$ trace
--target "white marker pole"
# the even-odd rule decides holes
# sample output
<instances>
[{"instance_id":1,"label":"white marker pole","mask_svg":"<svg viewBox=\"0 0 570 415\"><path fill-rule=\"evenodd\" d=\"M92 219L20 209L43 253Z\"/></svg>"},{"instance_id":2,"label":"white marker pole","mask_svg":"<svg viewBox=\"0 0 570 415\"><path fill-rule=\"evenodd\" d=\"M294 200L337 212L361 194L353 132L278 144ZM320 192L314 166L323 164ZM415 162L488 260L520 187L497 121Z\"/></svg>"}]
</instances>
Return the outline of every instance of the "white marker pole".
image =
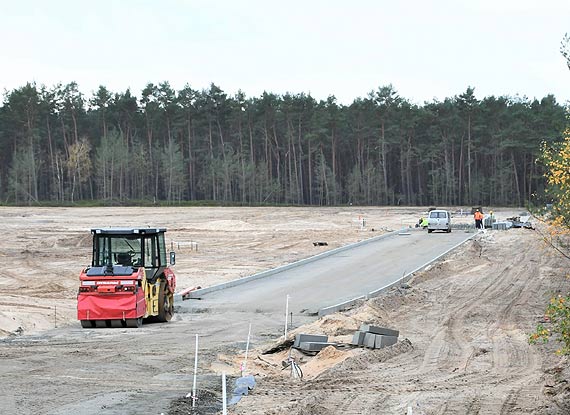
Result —
<instances>
[{"instance_id":1,"label":"white marker pole","mask_svg":"<svg viewBox=\"0 0 570 415\"><path fill-rule=\"evenodd\" d=\"M196 399L197 399L196 392L196 378L197 374L198 356L198 334L196 334L195 356L194 369L193 381L192 396L191 394L192 400L192 405L193 409L195 407Z\"/></svg>"},{"instance_id":2,"label":"white marker pole","mask_svg":"<svg viewBox=\"0 0 570 415\"><path fill-rule=\"evenodd\" d=\"M286 299L286 303L285 320L285 328L284 335L285 341L287 337L288 321L288 308L290 295L287 295Z\"/></svg>"},{"instance_id":3,"label":"white marker pole","mask_svg":"<svg viewBox=\"0 0 570 415\"><path fill-rule=\"evenodd\" d=\"M251 330L251 323L249 324L249 328L246 346L245 357L244 361L242 365L241 372L242 377L243 377L246 371L247 367L248 349L249 349Z\"/></svg>"},{"instance_id":4,"label":"white marker pole","mask_svg":"<svg viewBox=\"0 0 570 415\"><path fill-rule=\"evenodd\" d=\"M223 409L223 415L227 415L227 406L226 387L226 375L224 371L222 374L222 389Z\"/></svg>"}]
</instances>

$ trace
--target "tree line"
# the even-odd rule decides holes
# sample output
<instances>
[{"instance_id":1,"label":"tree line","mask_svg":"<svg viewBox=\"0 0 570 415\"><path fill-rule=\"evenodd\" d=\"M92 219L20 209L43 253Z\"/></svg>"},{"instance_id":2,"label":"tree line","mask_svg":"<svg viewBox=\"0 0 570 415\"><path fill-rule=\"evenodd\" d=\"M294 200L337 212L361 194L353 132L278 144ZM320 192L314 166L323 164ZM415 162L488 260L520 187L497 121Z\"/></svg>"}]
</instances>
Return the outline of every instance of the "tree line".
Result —
<instances>
[{"instance_id":1,"label":"tree line","mask_svg":"<svg viewBox=\"0 0 570 415\"><path fill-rule=\"evenodd\" d=\"M57 203L67 204L90 200L118 203L145 201L174 203L201 200L240 204L367 205L523 205L544 188L544 169L537 163L542 143L559 141L566 126L566 108L549 95L539 100L518 97L490 96L478 101L472 88L457 96L418 105L403 97L390 85L380 87L348 105L339 104L333 96L321 101L303 93L279 95L267 92L258 97L246 97L242 91L230 96L215 84L201 91L187 86L177 91L165 82L146 86L138 98L129 91L113 92L102 86L88 98L82 94L76 83L46 87L32 83L5 93L0 112L0 200L4 203L26 204Z\"/></svg>"}]
</instances>

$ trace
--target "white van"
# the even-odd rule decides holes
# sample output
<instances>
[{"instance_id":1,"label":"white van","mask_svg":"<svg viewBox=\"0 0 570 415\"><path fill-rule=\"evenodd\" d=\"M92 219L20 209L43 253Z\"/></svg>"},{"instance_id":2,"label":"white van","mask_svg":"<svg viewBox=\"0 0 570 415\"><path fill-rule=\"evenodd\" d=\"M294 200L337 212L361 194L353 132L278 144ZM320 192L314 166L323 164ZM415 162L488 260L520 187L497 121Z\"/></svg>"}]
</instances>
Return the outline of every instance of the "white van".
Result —
<instances>
[{"instance_id":1,"label":"white van","mask_svg":"<svg viewBox=\"0 0 570 415\"><path fill-rule=\"evenodd\" d=\"M447 232L451 232L451 215L449 211L443 210L433 210L429 212L428 219L428 234L435 230L441 230Z\"/></svg>"}]
</instances>

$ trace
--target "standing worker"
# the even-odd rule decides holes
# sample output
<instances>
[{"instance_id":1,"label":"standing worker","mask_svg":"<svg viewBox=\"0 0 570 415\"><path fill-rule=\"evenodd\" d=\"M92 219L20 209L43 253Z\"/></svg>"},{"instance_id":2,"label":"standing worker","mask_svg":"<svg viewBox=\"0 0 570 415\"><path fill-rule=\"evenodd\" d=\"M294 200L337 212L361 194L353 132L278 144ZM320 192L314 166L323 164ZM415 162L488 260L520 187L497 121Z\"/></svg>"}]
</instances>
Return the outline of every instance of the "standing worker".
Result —
<instances>
[{"instance_id":1,"label":"standing worker","mask_svg":"<svg viewBox=\"0 0 570 415\"><path fill-rule=\"evenodd\" d=\"M474 214L475 225L476 229L482 229L483 227L483 222L482 224L483 218L483 214L478 210L480 209L476 209L476 211Z\"/></svg>"}]
</instances>

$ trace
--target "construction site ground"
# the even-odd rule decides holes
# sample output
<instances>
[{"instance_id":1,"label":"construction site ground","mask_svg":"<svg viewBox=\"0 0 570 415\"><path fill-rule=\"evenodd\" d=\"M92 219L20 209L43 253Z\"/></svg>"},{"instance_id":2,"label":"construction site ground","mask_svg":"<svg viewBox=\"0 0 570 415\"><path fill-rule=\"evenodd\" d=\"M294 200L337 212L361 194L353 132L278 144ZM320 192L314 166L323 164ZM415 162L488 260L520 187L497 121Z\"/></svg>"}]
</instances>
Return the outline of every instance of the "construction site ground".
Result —
<instances>
[{"instance_id":1,"label":"construction site ground","mask_svg":"<svg viewBox=\"0 0 570 415\"><path fill-rule=\"evenodd\" d=\"M141 329L83 330L74 318L79 270L91 260L91 227L166 226L168 242L177 252L178 288L212 285L252 274L405 226L414 226L426 208L5 208L0 208L5 235L0 241L0 259L3 271L0 277L0 356L0 380L5 391L0 407L2 413L45 414L216 413L220 408L219 374L225 372L232 378L239 375L246 343L225 344L213 328L202 322L207 316L179 313L171 323L146 325ZM314 357L291 352L305 374L301 382L281 367L290 349L264 354L270 345L278 344L279 332L257 340L249 352L247 371L256 377L257 386L235 406L229 407L232 414L353 414L376 413L451 414L561 414L570 413L567 359L554 354L557 344L528 345L528 336L541 321L549 297L568 293L568 261L546 245L536 231L525 229L483 232L401 286L343 312L327 316L290 332L326 334L333 341L347 343L362 322L399 329L401 337L396 345L379 351L359 348L327 348ZM195 411L185 396L192 384L195 328L206 330L199 368L199 398ZM515 215L519 210L494 210L499 219ZM217 325L237 327L230 314ZM471 216L455 216L454 222L472 223ZM92 371L94 361L102 371Z\"/></svg>"}]
</instances>

